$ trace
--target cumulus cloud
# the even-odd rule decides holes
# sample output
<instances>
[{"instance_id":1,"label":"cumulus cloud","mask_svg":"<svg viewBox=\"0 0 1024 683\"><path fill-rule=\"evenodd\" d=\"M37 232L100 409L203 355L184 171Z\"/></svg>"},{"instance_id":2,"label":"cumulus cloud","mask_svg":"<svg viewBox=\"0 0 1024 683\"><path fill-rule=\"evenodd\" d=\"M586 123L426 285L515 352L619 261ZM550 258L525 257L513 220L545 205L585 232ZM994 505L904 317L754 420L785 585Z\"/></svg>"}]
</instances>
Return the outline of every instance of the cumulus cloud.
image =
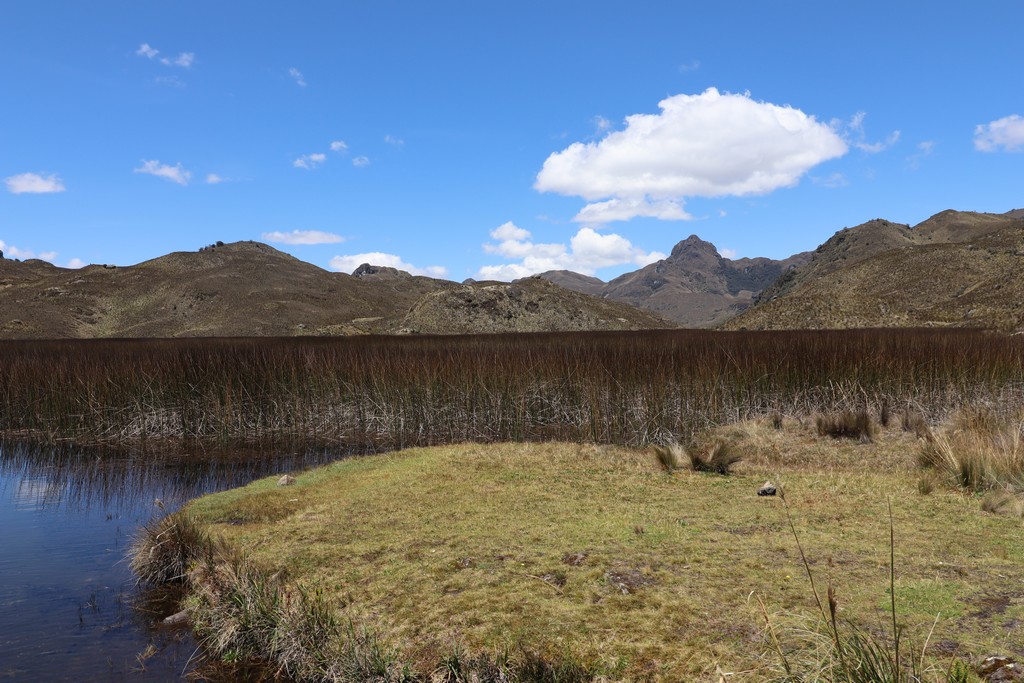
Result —
<instances>
[{"instance_id":1,"label":"cumulus cloud","mask_svg":"<svg viewBox=\"0 0 1024 683\"><path fill-rule=\"evenodd\" d=\"M396 147L400 147L406 144L404 140L393 135L387 134L384 138L385 143Z\"/></svg>"},{"instance_id":2,"label":"cumulus cloud","mask_svg":"<svg viewBox=\"0 0 1024 683\"><path fill-rule=\"evenodd\" d=\"M737 250L728 248L723 248L719 250L719 254L724 258L729 259L735 259L738 255Z\"/></svg>"},{"instance_id":3,"label":"cumulus cloud","mask_svg":"<svg viewBox=\"0 0 1024 683\"><path fill-rule=\"evenodd\" d=\"M65 267L72 269L79 269L84 267L88 264L80 258L71 258L67 263Z\"/></svg>"},{"instance_id":4,"label":"cumulus cloud","mask_svg":"<svg viewBox=\"0 0 1024 683\"><path fill-rule=\"evenodd\" d=\"M518 262L483 266L476 275L483 279L510 280L552 270L566 269L589 275L604 267L625 264L641 266L666 258L665 254L657 252L647 252L631 244L629 240L617 234L602 234L589 227L581 228L570 240L568 245L560 243L534 243L530 232L509 222L490 231L490 237L495 241L482 245L486 253L498 255Z\"/></svg>"},{"instance_id":5,"label":"cumulus cloud","mask_svg":"<svg viewBox=\"0 0 1024 683\"><path fill-rule=\"evenodd\" d=\"M710 197L761 194L796 184L808 170L827 160L841 156L849 150L843 139L829 126L795 108L753 100L748 94L722 94L713 87L698 95L675 95L659 102L660 114L637 114L627 117L624 129L611 132L595 143L576 143L547 157L533 187L540 191L581 197L591 202L615 199L633 202L614 206L618 221L640 215L684 214L681 201L687 197ZM596 216L612 211L612 206L590 208ZM675 209L664 202L675 202Z\"/></svg>"},{"instance_id":6,"label":"cumulus cloud","mask_svg":"<svg viewBox=\"0 0 1024 683\"><path fill-rule=\"evenodd\" d=\"M288 232L282 231L262 232L262 239L269 242L293 245L310 245L340 243L345 240L342 236L332 233L315 230L296 230Z\"/></svg>"},{"instance_id":7,"label":"cumulus cloud","mask_svg":"<svg viewBox=\"0 0 1024 683\"><path fill-rule=\"evenodd\" d=\"M291 67L288 72L290 77L301 87L306 87L307 83L303 75L297 68Z\"/></svg>"},{"instance_id":8,"label":"cumulus cloud","mask_svg":"<svg viewBox=\"0 0 1024 683\"><path fill-rule=\"evenodd\" d=\"M227 178L224 178L215 173L209 173L206 177L205 182L208 184L219 184L225 182Z\"/></svg>"},{"instance_id":9,"label":"cumulus cloud","mask_svg":"<svg viewBox=\"0 0 1024 683\"><path fill-rule=\"evenodd\" d=\"M138 49L135 54L141 56L151 59L155 58L159 51L153 48L147 43L142 43Z\"/></svg>"},{"instance_id":10,"label":"cumulus cloud","mask_svg":"<svg viewBox=\"0 0 1024 683\"><path fill-rule=\"evenodd\" d=\"M345 142L340 140L330 142L330 149L335 152L342 153L348 150L348 146Z\"/></svg>"},{"instance_id":11,"label":"cumulus cloud","mask_svg":"<svg viewBox=\"0 0 1024 683\"><path fill-rule=\"evenodd\" d=\"M5 178L4 181L8 191L14 194L38 194L57 193L65 191L65 187L61 179L55 174L22 173Z\"/></svg>"},{"instance_id":12,"label":"cumulus cloud","mask_svg":"<svg viewBox=\"0 0 1024 683\"><path fill-rule=\"evenodd\" d=\"M974 145L977 150L987 152L1005 151L1010 152L1024 151L1024 117L1015 114L984 124L977 125L974 132Z\"/></svg>"},{"instance_id":13,"label":"cumulus cloud","mask_svg":"<svg viewBox=\"0 0 1024 683\"><path fill-rule=\"evenodd\" d=\"M293 167L309 170L312 170L322 165L326 160L326 155L322 153L312 153L310 154L303 155L293 161Z\"/></svg>"},{"instance_id":14,"label":"cumulus cloud","mask_svg":"<svg viewBox=\"0 0 1024 683\"><path fill-rule=\"evenodd\" d=\"M664 220L689 220L693 217L686 212L680 200L611 199L606 201L588 204L576 214L573 220L577 222L592 223L604 223L629 220L635 217L648 217Z\"/></svg>"},{"instance_id":15,"label":"cumulus cloud","mask_svg":"<svg viewBox=\"0 0 1024 683\"><path fill-rule=\"evenodd\" d=\"M335 271L351 273L361 265L367 263L378 266L391 267L406 271L412 274L438 278L444 278L447 274L447 269L442 266L428 266L424 268L420 268L404 261L400 256L381 252L368 252L359 254L334 256L329 262L329 267Z\"/></svg>"},{"instance_id":16,"label":"cumulus cloud","mask_svg":"<svg viewBox=\"0 0 1024 683\"><path fill-rule=\"evenodd\" d=\"M353 166L358 167L364 167L370 164L370 159L366 156L358 156L354 158L353 157L352 162Z\"/></svg>"},{"instance_id":17,"label":"cumulus cloud","mask_svg":"<svg viewBox=\"0 0 1024 683\"><path fill-rule=\"evenodd\" d=\"M162 164L157 160L143 160L141 167L134 169L134 173L148 174L163 178L181 185L187 185L192 176L191 172L184 169L180 162L173 166Z\"/></svg>"}]
</instances>

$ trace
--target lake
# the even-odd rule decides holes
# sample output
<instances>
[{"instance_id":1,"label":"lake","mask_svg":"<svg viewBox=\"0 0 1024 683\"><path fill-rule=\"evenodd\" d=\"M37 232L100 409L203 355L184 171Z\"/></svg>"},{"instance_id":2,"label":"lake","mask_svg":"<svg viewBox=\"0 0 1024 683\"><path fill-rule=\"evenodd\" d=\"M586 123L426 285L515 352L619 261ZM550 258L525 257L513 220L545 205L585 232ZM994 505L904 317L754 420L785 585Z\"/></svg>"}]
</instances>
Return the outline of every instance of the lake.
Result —
<instances>
[{"instance_id":1,"label":"lake","mask_svg":"<svg viewBox=\"0 0 1024 683\"><path fill-rule=\"evenodd\" d=\"M170 607L165 595L139 589L125 559L136 531L149 520L179 508L186 500L208 493L234 487L268 475L298 471L341 458L338 453L314 451L268 456L254 453L168 457L120 455L72 450L65 452L0 443L0 681L163 681L180 679L200 666L202 658L189 631L155 625Z\"/></svg>"}]
</instances>

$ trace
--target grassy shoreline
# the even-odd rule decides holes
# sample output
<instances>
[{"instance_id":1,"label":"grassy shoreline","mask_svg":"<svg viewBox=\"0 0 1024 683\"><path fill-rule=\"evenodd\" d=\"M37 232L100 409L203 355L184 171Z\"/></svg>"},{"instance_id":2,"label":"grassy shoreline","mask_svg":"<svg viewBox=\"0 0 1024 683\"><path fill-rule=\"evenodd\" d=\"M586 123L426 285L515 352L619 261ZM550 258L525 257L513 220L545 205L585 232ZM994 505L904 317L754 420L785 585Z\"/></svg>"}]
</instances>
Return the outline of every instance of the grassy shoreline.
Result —
<instances>
[{"instance_id":1,"label":"grassy shoreline","mask_svg":"<svg viewBox=\"0 0 1024 683\"><path fill-rule=\"evenodd\" d=\"M189 604L199 633L223 634L226 629L224 596L206 589L245 577L246 586L273 579L275 601L295 606L308 599L318 629L330 622L341 636L323 661L307 664L321 673L308 678L330 680L340 661L360 661L366 675L335 680L373 680L370 669L417 681L452 670L452 657L490 667L506 653L510 666L561 669L563 676L523 680L716 680L718 669L736 674L730 680L771 680L773 663L755 598L762 599L787 642L815 611L780 500L755 496L766 477L780 481L814 571L837 586L841 614L873 630L888 622L888 500L892 499L896 540L896 595L900 619L921 645L934 621L929 658L975 657L1002 650L1024 655L1024 635L1010 625L1024 618L1024 549L1012 540L1021 533L1020 517L985 514L974 496L943 487L926 496L918 491L917 438L892 427L867 444L819 436L811 425L787 421L781 431L753 421L717 430L745 456L732 476L663 471L651 451L586 444L467 444L412 450L345 461L298 475L294 485L279 487L273 478L192 502L185 513L216 540L223 558L192 574L200 597ZM274 622L272 642L307 637L314 628L307 613ZM268 648L228 639L217 646L222 657L241 658Z\"/></svg>"}]
</instances>

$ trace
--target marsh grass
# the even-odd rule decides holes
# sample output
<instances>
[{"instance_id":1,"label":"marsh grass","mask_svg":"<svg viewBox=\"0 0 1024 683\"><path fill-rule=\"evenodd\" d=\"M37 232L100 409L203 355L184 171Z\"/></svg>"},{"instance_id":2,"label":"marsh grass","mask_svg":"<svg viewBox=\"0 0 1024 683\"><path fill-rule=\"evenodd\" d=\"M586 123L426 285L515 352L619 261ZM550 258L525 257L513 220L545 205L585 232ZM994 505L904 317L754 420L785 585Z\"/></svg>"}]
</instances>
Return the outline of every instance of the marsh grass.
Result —
<instances>
[{"instance_id":1,"label":"marsh grass","mask_svg":"<svg viewBox=\"0 0 1024 683\"><path fill-rule=\"evenodd\" d=\"M429 337L31 341L0 341L0 434L39 441L108 444L150 449L194 443L318 444L381 449L470 441L568 440L639 445L689 439L711 427L774 414L805 415L888 405L916 405L934 419L966 404L1020 405L1024 391L1024 339L970 330L881 330L746 332L666 330L625 333L563 333Z\"/></svg>"},{"instance_id":2,"label":"marsh grass","mask_svg":"<svg viewBox=\"0 0 1024 683\"><path fill-rule=\"evenodd\" d=\"M835 414L818 416L815 421L818 434L822 436L829 436L835 438L845 438L857 440L863 443L870 443L877 436L878 428L870 412L864 408L856 410L846 410Z\"/></svg>"},{"instance_id":3,"label":"marsh grass","mask_svg":"<svg viewBox=\"0 0 1024 683\"><path fill-rule=\"evenodd\" d=\"M1024 421L1020 417L1008 418L986 410L967 410L960 413L946 429L935 432L921 444L918 455L919 464L924 468L932 470L953 485L973 491L1004 489L1011 492L1024 490Z\"/></svg>"}]
</instances>

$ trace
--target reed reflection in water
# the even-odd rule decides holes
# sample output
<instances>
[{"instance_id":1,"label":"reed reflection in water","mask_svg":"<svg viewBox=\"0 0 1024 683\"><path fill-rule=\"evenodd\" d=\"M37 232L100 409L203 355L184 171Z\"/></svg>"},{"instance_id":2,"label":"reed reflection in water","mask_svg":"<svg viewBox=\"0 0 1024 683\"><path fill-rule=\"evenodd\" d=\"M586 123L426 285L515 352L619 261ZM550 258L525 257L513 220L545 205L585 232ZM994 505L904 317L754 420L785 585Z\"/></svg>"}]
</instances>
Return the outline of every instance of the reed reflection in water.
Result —
<instances>
[{"instance_id":1,"label":"reed reflection in water","mask_svg":"<svg viewBox=\"0 0 1024 683\"><path fill-rule=\"evenodd\" d=\"M150 598L139 593L124 556L137 529L153 517L174 510L190 498L239 485L272 474L297 471L339 459L339 452L303 451L271 455L252 452L153 456L35 448L10 443L0 444L0 679L34 681L175 680L191 669L195 644L187 633L152 626L156 618Z\"/></svg>"}]
</instances>

